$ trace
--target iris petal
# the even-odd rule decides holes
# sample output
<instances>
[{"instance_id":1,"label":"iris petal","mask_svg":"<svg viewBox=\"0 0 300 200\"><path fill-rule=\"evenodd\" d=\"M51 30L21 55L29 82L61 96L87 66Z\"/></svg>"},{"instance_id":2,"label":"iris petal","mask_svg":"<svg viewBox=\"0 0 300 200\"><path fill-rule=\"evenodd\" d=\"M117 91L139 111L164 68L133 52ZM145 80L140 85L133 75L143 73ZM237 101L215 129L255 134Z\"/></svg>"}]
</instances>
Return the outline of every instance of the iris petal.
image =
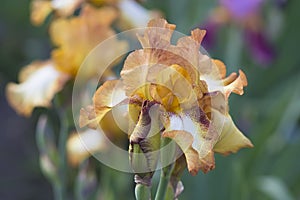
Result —
<instances>
[{"instance_id":1,"label":"iris petal","mask_svg":"<svg viewBox=\"0 0 300 200\"><path fill-rule=\"evenodd\" d=\"M119 80L111 80L107 81L99 88L98 89L94 95L93 100L94 104L93 107L89 106L85 109L82 109L80 113L80 119L79 119L81 128L82 127L88 125L93 128L99 123L106 114L108 112L115 106L123 102L127 99L127 97L123 88L123 86Z\"/></svg>"},{"instance_id":2,"label":"iris petal","mask_svg":"<svg viewBox=\"0 0 300 200\"><path fill-rule=\"evenodd\" d=\"M20 84L10 83L7 85L6 92L7 97L10 104L19 114L29 117L35 107L47 107L51 106L51 101L55 94L60 91L63 87L65 83L69 78L69 76L57 70L56 69L51 61L46 61L42 62L34 62L23 69L20 73Z\"/></svg>"}]
</instances>

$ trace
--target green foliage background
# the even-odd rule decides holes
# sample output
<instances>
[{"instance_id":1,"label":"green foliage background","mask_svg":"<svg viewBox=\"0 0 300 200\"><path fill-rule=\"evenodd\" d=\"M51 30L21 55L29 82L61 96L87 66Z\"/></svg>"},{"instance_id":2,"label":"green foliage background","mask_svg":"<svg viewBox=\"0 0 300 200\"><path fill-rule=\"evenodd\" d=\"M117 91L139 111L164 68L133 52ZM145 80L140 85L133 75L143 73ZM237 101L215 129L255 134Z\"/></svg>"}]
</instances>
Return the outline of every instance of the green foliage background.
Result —
<instances>
[{"instance_id":1,"label":"green foliage background","mask_svg":"<svg viewBox=\"0 0 300 200\"><path fill-rule=\"evenodd\" d=\"M229 73L239 68L243 69L247 75L249 84L242 97L232 95L230 99L230 112L237 124L254 143L255 149L244 149L237 154L226 157L216 155L216 169L205 175L201 173L193 177L186 172L182 178L185 188L179 199L183 200L198 199L224 199L237 200L258 199L285 200L300 199L300 163L299 159L300 145L300 72L299 40L300 30L299 21L300 17L299 13L300 1L290 0L281 12L282 18L282 25L279 33L273 41L277 55L274 63L267 67L258 65L247 53L244 46L235 45L238 39L229 41L232 27L225 27L218 36L217 47L208 52L211 56L226 61ZM4 94L5 84L9 81L17 81L17 75L20 68L33 60L38 58L43 59L47 58L51 46L47 36L47 26L36 28L29 23L29 0L5 0L0 2L0 41L1 45L0 58L1 107L0 112L2 130L0 136L1 149L0 186L0 199L52 199L51 189L39 170L37 152L34 141L34 134L31 127L34 120L26 120L19 117L8 107ZM177 30L188 35L190 30L204 22L207 18L211 10L217 3L210 0L148 0L144 5L149 8L155 8L164 12L167 20L177 25ZM266 15L270 14L274 1L268 0L264 8ZM112 180L110 187L114 187L116 181ZM234 52L228 52L228 44ZM237 58L233 55L237 52L241 52ZM20 188L19 192L15 194L16 188ZM111 173L122 174L114 171ZM128 199L133 198L133 193Z\"/></svg>"}]
</instances>

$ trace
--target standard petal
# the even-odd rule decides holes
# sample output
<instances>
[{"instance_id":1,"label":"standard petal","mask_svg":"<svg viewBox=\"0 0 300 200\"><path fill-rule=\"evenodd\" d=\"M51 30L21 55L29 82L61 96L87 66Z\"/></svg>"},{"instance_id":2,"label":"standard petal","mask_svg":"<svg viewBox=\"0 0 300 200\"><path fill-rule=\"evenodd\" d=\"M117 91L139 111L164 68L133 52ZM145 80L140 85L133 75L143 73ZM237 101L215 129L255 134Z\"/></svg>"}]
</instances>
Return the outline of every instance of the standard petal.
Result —
<instances>
[{"instance_id":1,"label":"standard petal","mask_svg":"<svg viewBox=\"0 0 300 200\"><path fill-rule=\"evenodd\" d=\"M121 74L122 80L125 86L125 89L128 96L132 96L134 92L140 88L148 84L149 84L148 75L150 66L148 65L146 59L144 58L149 57L146 55L150 55L148 53L143 51L144 50L139 50L130 54L125 61L124 66L120 74Z\"/></svg>"},{"instance_id":2,"label":"standard petal","mask_svg":"<svg viewBox=\"0 0 300 200\"><path fill-rule=\"evenodd\" d=\"M197 102L197 98L198 94L193 90L193 84L191 78L186 70L182 67L178 65L173 65L160 71L156 73L156 80L152 82L155 85L150 92L154 100L160 102L164 107L168 111L174 111L174 112L185 109L191 108Z\"/></svg>"},{"instance_id":3,"label":"standard petal","mask_svg":"<svg viewBox=\"0 0 300 200\"><path fill-rule=\"evenodd\" d=\"M197 69L198 67L199 57L203 55L201 54L200 53L200 46L203 39L206 33L206 31L204 30L196 29L192 31L191 32L191 36L186 36L179 39L176 46L181 48L177 48L176 55L178 52L178 56L179 56L188 61L193 68L191 68L195 71L190 71L190 74L192 75L191 73L198 73ZM199 79L199 77L196 78Z\"/></svg>"},{"instance_id":4,"label":"standard petal","mask_svg":"<svg viewBox=\"0 0 300 200\"><path fill-rule=\"evenodd\" d=\"M222 154L227 155L231 153L236 153L239 149L244 148L248 148L253 147L253 145L249 139L243 135L239 129L237 128L229 114L225 115L224 115L217 111L212 112L214 116L214 120L218 120L219 122L223 122L223 126L218 141L215 145L213 150L218 153Z\"/></svg>"},{"instance_id":5,"label":"standard petal","mask_svg":"<svg viewBox=\"0 0 300 200\"><path fill-rule=\"evenodd\" d=\"M20 84L10 83L8 84L6 90L6 95L10 104L20 115L29 116L32 112L35 107L48 107L51 105L51 101L55 94L60 91L65 83L69 78L69 76L61 72L56 70L52 62L50 61L43 62L34 62L28 66L23 69L24 71L20 73Z\"/></svg>"},{"instance_id":6,"label":"standard petal","mask_svg":"<svg viewBox=\"0 0 300 200\"><path fill-rule=\"evenodd\" d=\"M214 63L218 68L220 75L221 78L225 78L226 76L226 67L224 63L220 60L216 59L213 60Z\"/></svg>"},{"instance_id":7,"label":"standard petal","mask_svg":"<svg viewBox=\"0 0 300 200\"><path fill-rule=\"evenodd\" d=\"M68 158L69 162L73 165L76 166L78 165L92 154L106 149L106 145L103 134L98 130L87 129L86 131L79 133L75 133L71 134L69 138L68 137L67 146L66 144Z\"/></svg>"},{"instance_id":8,"label":"standard petal","mask_svg":"<svg viewBox=\"0 0 300 200\"><path fill-rule=\"evenodd\" d=\"M131 96L133 92L140 87L144 86L146 84L155 83L156 78L158 73L165 69L174 63L181 63L175 54L169 51L166 51L162 49L144 49L135 51L128 56L125 61L124 66L121 72L121 76L123 80L127 94ZM135 77L134 79L131 77Z\"/></svg>"},{"instance_id":9,"label":"standard petal","mask_svg":"<svg viewBox=\"0 0 300 200\"><path fill-rule=\"evenodd\" d=\"M128 56L122 69L121 74L128 95L131 95L139 87L141 87L146 84L156 83L157 74L171 66L176 70L181 68L179 74L183 71L182 75L194 86L199 89L204 87L197 87L201 82L199 79L200 60L202 65L204 63L201 58L205 57L199 51L200 45L205 34L204 30L196 29L191 32L191 36L187 36L179 39L176 46L171 44L170 41L175 25L167 23L167 21L163 19L155 19L150 21L143 35L138 35L139 40L144 49L135 51ZM199 90L200 94L207 91ZM173 67L175 66L181 66L179 67ZM131 77L137 77L134 79Z\"/></svg>"},{"instance_id":10,"label":"standard petal","mask_svg":"<svg viewBox=\"0 0 300 200\"><path fill-rule=\"evenodd\" d=\"M174 30L176 26L174 24L170 24L164 19L156 19L149 21L147 30L145 30L144 35L138 35L138 38L143 48L148 48L165 49L170 43L171 38Z\"/></svg>"}]
</instances>

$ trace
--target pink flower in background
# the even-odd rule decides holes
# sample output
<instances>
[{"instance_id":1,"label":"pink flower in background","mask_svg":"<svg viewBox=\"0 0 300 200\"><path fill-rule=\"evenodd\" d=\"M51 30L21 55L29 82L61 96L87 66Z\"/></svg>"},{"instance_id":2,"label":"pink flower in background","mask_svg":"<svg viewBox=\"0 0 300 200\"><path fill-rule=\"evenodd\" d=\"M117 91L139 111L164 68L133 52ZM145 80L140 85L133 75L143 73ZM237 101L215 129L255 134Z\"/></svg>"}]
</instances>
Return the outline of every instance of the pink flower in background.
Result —
<instances>
[{"instance_id":1,"label":"pink flower in background","mask_svg":"<svg viewBox=\"0 0 300 200\"><path fill-rule=\"evenodd\" d=\"M201 28L207 29L207 36L204 40L203 44L206 48L210 48L216 45L215 44L217 33L220 29L222 27L226 25L233 24L242 29L244 40L244 45L250 54L254 59L258 63L262 65L268 65L274 60L275 56L275 52L274 48L268 39L264 29L263 21L261 13L261 9L265 0L219 0L219 6L215 8L209 18L206 22Z\"/></svg>"},{"instance_id":2,"label":"pink flower in background","mask_svg":"<svg viewBox=\"0 0 300 200\"><path fill-rule=\"evenodd\" d=\"M228 11L232 16L233 18L240 19L244 19L258 12L263 2L263 0L220 0L220 5L228 10Z\"/></svg>"},{"instance_id":3,"label":"pink flower in background","mask_svg":"<svg viewBox=\"0 0 300 200\"><path fill-rule=\"evenodd\" d=\"M248 47L248 49L251 54L256 60L258 63L263 64L269 64L274 60L275 56L275 51L271 44L269 42L263 32L257 32L248 30L248 31L245 32L245 38L246 44Z\"/></svg>"}]
</instances>

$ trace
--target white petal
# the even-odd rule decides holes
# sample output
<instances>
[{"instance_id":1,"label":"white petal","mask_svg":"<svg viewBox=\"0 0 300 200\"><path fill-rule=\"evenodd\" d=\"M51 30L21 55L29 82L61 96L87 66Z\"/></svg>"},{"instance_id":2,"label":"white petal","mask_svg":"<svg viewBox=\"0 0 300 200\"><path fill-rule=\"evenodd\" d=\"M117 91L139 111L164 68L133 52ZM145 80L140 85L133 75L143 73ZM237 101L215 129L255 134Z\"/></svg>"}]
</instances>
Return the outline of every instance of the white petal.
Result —
<instances>
[{"instance_id":1,"label":"white petal","mask_svg":"<svg viewBox=\"0 0 300 200\"><path fill-rule=\"evenodd\" d=\"M143 28L146 26L147 26L148 21L152 18L151 14L152 13L140 5L136 2L132 0L121 0L121 1L119 4L119 9L120 7L122 17L123 17L128 24L133 28Z\"/></svg>"},{"instance_id":2,"label":"white petal","mask_svg":"<svg viewBox=\"0 0 300 200\"><path fill-rule=\"evenodd\" d=\"M174 130L179 131L183 131L187 132L191 134L193 138L193 142L192 145L193 149L197 150L198 153L200 158L203 158L211 151L212 147L212 141L207 140L203 137L205 133L203 131L198 123L193 120L190 116L184 115L171 115L169 119L170 121L170 125L166 131L172 131Z\"/></svg>"},{"instance_id":3,"label":"white petal","mask_svg":"<svg viewBox=\"0 0 300 200\"><path fill-rule=\"evenodd\" d=\"M71 163L71 164L76 165L81 163L79 162L81 162L92 154L100 151L105 149L106 143L105 145L104 138L103 133L102 133L98 130L87 129L87 130L81 133L75 133L71 135L67 142L67 146L68 158Z\"/></svg>"},{"instance_id":4,"label":"white petal","mask_svg":"<svg viewBox=\"0 0 300 200\"><path fill-rule=\"evenodd\" d=\"M61 90L64 84L69 78L68 76L56 70L52 62L37 62L30 65L23 69L24 70L30 71L30 74L27 74L25 80L22 80L23 82L19 84L9 83L7 87L7 97L11 105L18 113L26 116L30 115L34 107L50 107L52 99L57 92ZM25 74L24 72L20 74Z\"/></svg>"},{"instance_id":5,"label":"white petal","mask_svg":"<svg viewBox=\"0 0 300 200\"><path fill-rule=\"evenodd\" d=\"M72 14L80 4L84 0L52 0L52 7L56 10L62 15L67 16Z\"/></svg>"}]
</instances>

